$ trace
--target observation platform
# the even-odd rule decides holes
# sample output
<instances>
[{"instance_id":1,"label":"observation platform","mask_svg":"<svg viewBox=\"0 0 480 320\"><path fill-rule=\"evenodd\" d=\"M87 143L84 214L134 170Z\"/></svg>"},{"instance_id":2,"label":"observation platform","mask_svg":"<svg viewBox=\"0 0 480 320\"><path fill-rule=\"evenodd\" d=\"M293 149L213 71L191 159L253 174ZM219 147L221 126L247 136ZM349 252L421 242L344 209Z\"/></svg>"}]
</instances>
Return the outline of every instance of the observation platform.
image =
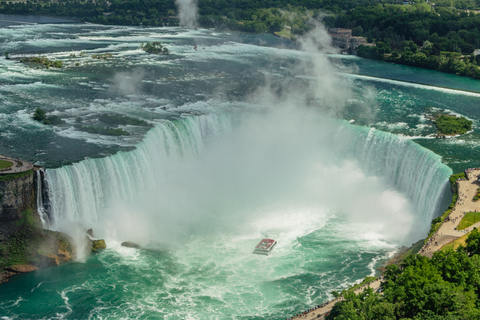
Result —
<instances>
[{"instance_id":1,"label":"observation platform","mask_svg":"<svg viewBox=\"0 0 480 320\"><path fill-rule=\"evenodd\" d=\"M0 175L3 175L19 173L28 171L33 169L35 167L32 163L4 156L0 156Z\"/></svg>"}]
</instances>

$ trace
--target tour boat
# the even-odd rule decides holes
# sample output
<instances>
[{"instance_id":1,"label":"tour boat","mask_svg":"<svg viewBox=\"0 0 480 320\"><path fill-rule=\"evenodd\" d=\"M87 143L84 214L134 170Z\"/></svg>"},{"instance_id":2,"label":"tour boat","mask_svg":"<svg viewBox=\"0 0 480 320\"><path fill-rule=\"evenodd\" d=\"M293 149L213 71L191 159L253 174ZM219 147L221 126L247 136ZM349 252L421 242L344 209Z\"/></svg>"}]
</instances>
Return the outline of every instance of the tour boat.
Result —
<instances>
[{"instance_id":1,"label":"tour boat","mask_svg":"<svg viewBox=\"0 0 480 320\"><path fill-rule=\"evenodd\" d=\"M276 240L264 238L266 239L262 239L255 248L253 252L253 253L258 254L268 255L273 249L277 244Z\"/></svg>"}]
</instances>

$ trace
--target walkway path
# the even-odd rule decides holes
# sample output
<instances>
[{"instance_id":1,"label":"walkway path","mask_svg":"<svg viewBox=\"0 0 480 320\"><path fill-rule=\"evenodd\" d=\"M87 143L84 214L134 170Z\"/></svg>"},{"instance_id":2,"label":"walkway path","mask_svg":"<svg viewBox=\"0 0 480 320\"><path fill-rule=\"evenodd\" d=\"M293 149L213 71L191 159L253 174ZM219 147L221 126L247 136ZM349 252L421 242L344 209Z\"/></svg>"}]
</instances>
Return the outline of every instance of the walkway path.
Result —
<instances>
[{"instance_id":1,"label":"walkway path","mask_svg":"<svg viewBox=\"0 0 480 320\"><path fill-rule=\"evenodd\" d=\"M323 307L318 308L314 310L313 309L306 314L304 314L290 318L291 319L304 319L308 320L313 319L324 319L326 314L330 312L335 304L340 301L344 300L342 296L332 300L322 305ZM368 287L372 288L375 292L380 286L381 282L380 278L379 278L365 285L354 290L356 294L362 293L364 289Z\"/></svg>"},{"instance_id":2,"label":"walkway path","mask_svg":"<svg viewBox=\"0 0 480 320\"><path fill-rule=\"evenodd\" d=\"M3 156L0 156L0 160L8 161L12 162L12 166L11 167L0 170L0 175L1 175L24 172L30 170L34 167L32 163L21 160L11 158Z\"/></svg>"},{"instance_id":3,"label":"walkway path","mask_svg":"<svg viewBox=\"0 0 480 320\"><path fill-rule=\"evenodd\" d=\"M438 251L445 245L473 230L475 227L480 229L480 222L478 222L464 230L456 230L460 222L467 212L471 212L480 211L480 200L475 202L473 198L476 194L480 184L476 176L480 175L480 170L471 170L467 171L467 180L461 180L457 181L458 193L458 198L456 203L450 214L444 221L437 231L418 253L431 258L434 252Z\"/></svg>"}]
</instances>

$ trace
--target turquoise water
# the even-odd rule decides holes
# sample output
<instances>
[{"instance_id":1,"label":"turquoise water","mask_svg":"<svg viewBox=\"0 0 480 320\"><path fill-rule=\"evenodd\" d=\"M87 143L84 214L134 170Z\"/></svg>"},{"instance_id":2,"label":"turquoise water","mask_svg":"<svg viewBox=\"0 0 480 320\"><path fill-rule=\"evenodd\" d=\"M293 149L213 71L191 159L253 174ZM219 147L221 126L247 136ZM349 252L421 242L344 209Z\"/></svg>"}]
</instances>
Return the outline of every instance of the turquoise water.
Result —
<instances>
[{"instance_id":1,"label":"turquoise water","mask_svg":"<svg viewBox=\"0 0 480 320\"><path fill-rule=\"evenodd\" d=\"M401 245L416 241L428 231L430 221L437 212L449 174L478 163L476 152L478 119L477 106L480 95L455 89L478 91L478 81L355 58L300 51L287 42L270 35L253 35L173 28L112 27L89 25L12 26L0 30L1 41L14 59L26 54L41 53L66 65L62 70L31 69L13 60L0 59L0 138L0 153L45 165L50 197L50 228L70 233L81 243L84 229L93 227L97 236L107 239L108 250L63 266L16 277L0 287L0 316L17 319L157 318L176 319L282 319L329 299L331 290L341 290L369 275L377 274L376 268ZM474 131L462 137L440 140L431 138L435 130L424 114L432 109L446 109L474 120ZM102 125L97 118L104 113L120 113L149 121L154 128L123 126L130 136L112 137L79 132L74 124ZM37 106L66 120L63 126L44 126L30 119ZM252 248L267 234L280 244L269 257L251 255ZM139 49L141 42L160 41L173 52L169 57L148 55ZM137 250L119 246L123 240L139 242L145 249ZM104 61L93 59L91 55L110 51L114 58ZM428 84L452 87L446 90Z\"/></svg>"}]
</instances>

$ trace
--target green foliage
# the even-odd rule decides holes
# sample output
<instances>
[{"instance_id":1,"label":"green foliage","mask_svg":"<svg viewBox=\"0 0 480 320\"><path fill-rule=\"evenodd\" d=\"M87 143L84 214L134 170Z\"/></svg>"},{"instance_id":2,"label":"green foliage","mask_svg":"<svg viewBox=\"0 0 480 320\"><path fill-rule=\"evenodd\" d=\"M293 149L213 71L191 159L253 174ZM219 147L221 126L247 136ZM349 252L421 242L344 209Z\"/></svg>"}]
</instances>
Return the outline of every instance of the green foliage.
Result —
<instances>
[{"instance_id":1,"label":"green foliage","mask_svg":"<svg viewBox=\"0 0 480 320\"><path fill-rule=\"evenodd\" d=\"M63 66L63 62L58 60L57 61L53 61L45 57L28 57L20 60L20 62L25 63L31 63L41 65L47 68L48 70L50 67L57 68L62 68Z\"/></svg>"},{"instance_id":2,"label":"green foliage","mask_svg":"<svg viewBox=\"0 0 480 320\"><path fill-rule=\"evenodd\" d=\"M465 251L467 253L471 256L474 255L479 255L480 253L480 233L478 229L474 229L471 233L470 231L468 238L467 236Z\"/></svg>"},{"instance_id":3,"label":"green foliage","mask_svg":"<svg viewBox=\"0 0 480 320\"><path fill-rule=\"evenodd\" d=\"M22 217L21 219L17 221L17 225L21 226L22 225L29 228L35 228L40 227L39 223L40 222L35 219L34 215L31 210L28 209L23 212L22 213Z\"/></svg>"},{"instance_id":4,"label":"green foliage","mask_svg":"<svg viewBox=\"0 0 480 320\"><path fill-rule=\"evenodd\" d=\"M30 174L33 174L33 170L23 172L10 174L0 175L0 182L3 181L8 181L13 180L26 176Z\"/></svg>"},{"instance_id":5,"label":"green foliage","mask_svg":"<svg viewBox=\"0 0 480 320\"><path fill-rule=\"evenodd\" d=\"M46 118L46 111L39 107L37 107L33 116L33 119L37 121L43 122Z\"/></svg>"},{"instance_id":6,"label":"green foliage","mask_svg":"<svg viewBox=\"0 0 480 320\"><path fill-rule=\"evenodd\" d=\"M35 112L33 118L35 120L41 122L46 125L60 125L65 123L60 117L56 115L52 115L47 117L46 111L38 107Z\"/></svg>"},{"instance_id":7,"label":"green foliage","mask_svg":"<svg viewBox=\"0 0 480 320\"><path fill-rule=\"evenodd\" d=\"M155 42L143 44L142 42L141 47L145 52L153 54L168 54L169 52L169 50L165 47L162 46L160 42L157 41Z\"/></svg>"},{"instance_id":8,"label":"green foliage","mask_svg":"<svg viewBox=\"0 0 480 320\"><path fill-rule=\"evenodd\" d=\"M471 130L472 125L472 121L469 120L464 117L460 117L444 115L439 116L434 122L437 127L438 131L445 135L464 134Z\"/></svg>"},{"instance_id":9,"label":"green foliage","mask_svg":"<svg viewBox=\"0 0 480 320\"><path fill-rule=\"evenodd\" d=\"M366 276L362 282L351 287L346 290L342 291L342 295L343 295L348 292L356 290L356 289L361 287L377 279L377 277L367 276L367 278Z\"/></svg>"},{"instance_id":10,"label":"green foliage","mask_svg":"<svg viewBox=\"0 0 480 320\"><path fill-rule=\"evenodd\" d=\"M99 118L99 120L106 124L115 125L127 125L146 126L151 126L148 122L128 116L116 114L102 114Z\"/></svg>"},{"instance_id":11,"label":"green foliage","mask_svg":"<svg viewBox=\"0 0 480 320\"><path fill-rule=\"evenodd\" d=\"M85 126L77 124L76 126L75 124L75 128L81 131L87 132L89 133L106 135L117 136L121 136L128 135L130 134L126 131L120 128L117 129L109 127L104 128L106 127L89 126Z\"/></svg>"},{"instance_id":12,"label":"green foliage","mask_svg":"<svg viewBox=\"0 0 480 320\"><path fill-rule=\"evenodd\" d=\"M382 285L384 290L382 295L367 290L357 295L351 292L344 296L346 300L336 303L327 319L448 319L476 319L480 317L480 311L476 306L479 302L478 295L480 287L480 259L478 255L469 257L462 248L456 251L449 250L435 253L432 259L420 255L407 257L404 262L403 270L396 265L388 266L385 275L385 281Z\"/></svg>"}]
</instances>

